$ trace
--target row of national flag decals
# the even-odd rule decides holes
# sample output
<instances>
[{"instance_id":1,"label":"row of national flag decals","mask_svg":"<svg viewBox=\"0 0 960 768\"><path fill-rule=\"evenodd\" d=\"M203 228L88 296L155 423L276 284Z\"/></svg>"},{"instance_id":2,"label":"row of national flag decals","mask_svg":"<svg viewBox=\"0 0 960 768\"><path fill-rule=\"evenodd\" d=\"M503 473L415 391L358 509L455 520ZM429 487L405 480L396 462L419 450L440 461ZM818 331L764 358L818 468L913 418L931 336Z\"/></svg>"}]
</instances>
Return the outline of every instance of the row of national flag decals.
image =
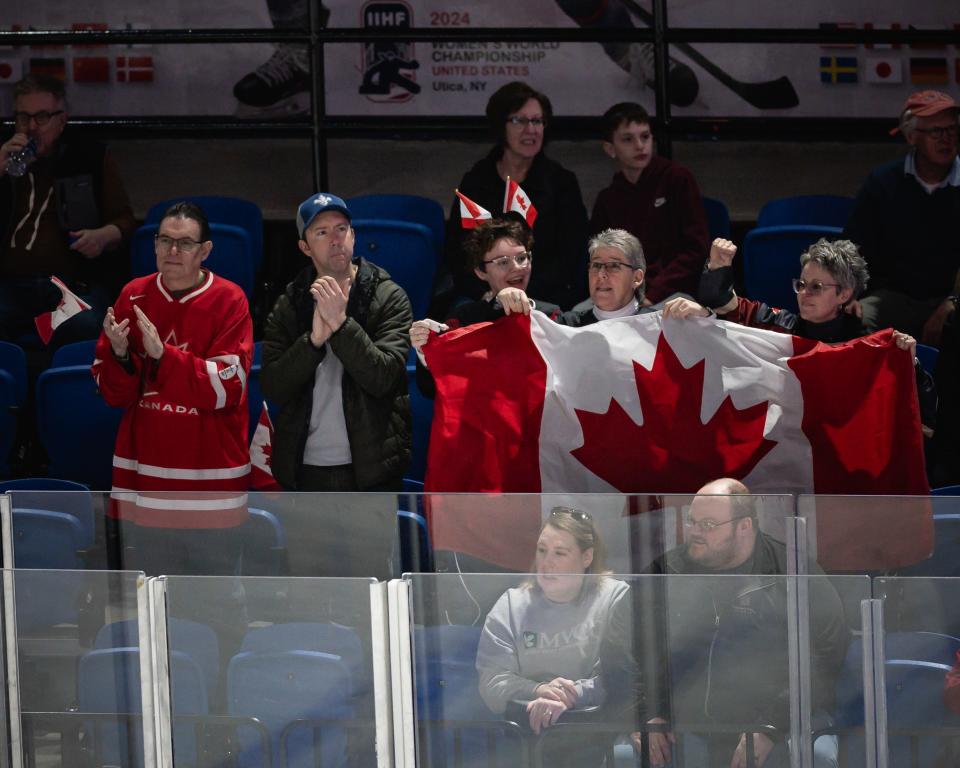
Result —
<instances>
[{"instance_id":1,"label":"row of national flag decals","mask_svg":"<svg viewBox=\"0 0 960 768\"><path fill-rule=\"evenodd\" d=\"M829 55L821 54L819 58L820 82L826 84L853 84L861 82L872 84L900 84L906 82L919 86L943 86L952 82L960 84L960 57L956 53L951 57L947 55L947 46L939 43L918 43L907 46L907 53L901 44L879 43L870 43L863 45L867 55L861 58L855 55L839 53L839 49L855 49L859 46L854 43L821 44L821 49L831 49L838 52ZM823 30L858 29L855 22L824 22L819 25ZM902 24L894 23L882 28L894 30L904 29ZM882 29L868 22L863 25L862 29ZM960 23L955 23L952 28L960 34ZM953 45L954 52L960 47ZM908 25L907 29L916 29Z\"/></svg>"},{"instance_id":2,"label":"row of national flag decals","mask_svg":"<svg viewBox=\"0 0 960 768\"><path fill-rule=\"evenodd\" d=\"M57 45L35 45L22 47L30 54L25 57L13 46L0 47L0 84L16 82L29 73L53 76L63 81L83 84L132 83L153 83L155 78L155 63L153 54L132 49L153 47L148 45L126 45L118 55L107 55L103 44L76 44L71 46ZM70 26L73 31L89 30L104 31L108 29L107 23L75 23ZM143 25L127 24L129 29L147 28ZM13 24L10 31L20 31L25 28Z\"/></svg>"}]
</instances>

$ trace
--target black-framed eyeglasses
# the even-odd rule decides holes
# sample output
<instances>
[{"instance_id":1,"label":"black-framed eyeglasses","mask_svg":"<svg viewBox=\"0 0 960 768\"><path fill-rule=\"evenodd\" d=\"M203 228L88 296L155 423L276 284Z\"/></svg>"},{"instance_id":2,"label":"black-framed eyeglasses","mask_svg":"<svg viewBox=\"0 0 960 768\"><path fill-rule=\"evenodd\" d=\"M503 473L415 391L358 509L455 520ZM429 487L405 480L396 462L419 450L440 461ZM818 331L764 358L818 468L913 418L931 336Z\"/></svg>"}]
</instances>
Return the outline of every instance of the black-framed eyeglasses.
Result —
<instances>
[{"instance_id":1,"label":"black-framed eyeglasses","mask_svg":"<svg viewBox=\"0 0 960 768\"><path fill-rule=\"evenodd\" d=\"M615 261L607 262L593 261L589 263L589 270L595 274L599 274L604 271L610 274L619 274L622 269L626 269L632 271L637 268L630 264L625 262Z\"/></svg>"},{"instance_id":2,"label":"black-framed eyeglasses","mask_svg":"<svg viewBox=\"0 0 960 768\"><path fill-rule=\"evenodd\" d=\"M535 128L544 128L547 122L545 118L539 117L530 118L518 115L514 115L507 118L506 122L511 125L515 126L519 126L524 128L528 126Z\"/></svg>"},{"instance_id":3,"label":"black-framed eyeglasses","mask_svg":"<svg viewBox=\"0 0 960 768\"><path fill-rule=\"evenodd\" d=\"M34 113L30 113L21 111L14 113L14 121L17 126L28 126L31 119L35 121L38 127L45 127L53 117L63 114L63 109L50 112L45 110Z\"/></svg>"},{"instance_id":4,"label":"black-framed eyeglasses","mask_svg":"<svg viewBox=\"0 0 960 768\"><path fill-rule=\"evenodd\" d=\"M932 128L914 128L915 131L929 136L935 140L940 140L946 136L951 139L955 139L960 133L960 125L954 125L934 127Z\"/></svg>"},{"instance_id":5,"label":"black-framed eyeglasses","mask_svg":"<svg viewBox=\"0 0 960 768\"><path fill-rule=\"evenodd\" d=\"M746 515L736 516L727 521L719 522L710 519L698 520L694 520L689 515L684 518L683 524L685 528L696 528L705 533L709 533L717 528L734 522L738 520L743 519L750 516Z\"/></svg>"},{"instance_id":6,"label":"black-framed eyeglasses","mask_svg":"<svg viewBox=\"0 0 960 768\"><path fill-rule=\"evenodd\" d=\"M202 243L190 238L181 238L177 239L164 235L155 235L155 243L158 249L165 251L171 250L173 246L176 246L178 251L183 253L190 254L196 251Z\"/></svg>"},{"instance_id":7,"label":"black-framed eyeglasses","mask_svg":"<svg viewBox=\"0 0 960 768\"><path fill-rule=\"evenodd\" d=\"M492 259L483 261L483 265L493 265L499 269L508 269L512 261L518 268L522 268L530 264L533 256L532 252L524 251L513 255L505 255Z\"/></svg>"},{"instance_id":8,"label":"black-framed eyeglasses","mask_svg":"<svg viewBox=\"0 0 960 768\"><path fill-rule=\"evenodd\" d=\"M841 284L825 283L818 281L807 282L799 278L792 279L792 286L795 293L799 295L800 293L805 291L812 296L818 296L822 293L824 288L831 287L840 288Z\"/></svg>"},{"instance_id":9,"label":"black-framed eyeglasses","mask_svg":"<svg viewBox=\"0 0 960 768\"><path fill-rule=\"evenodd\" d=\"M593 519L591 513L573 508L567 507L554 507L550 513L550 518L567 516L584 523L592 524Z\"/></svg>"}]
</instances>

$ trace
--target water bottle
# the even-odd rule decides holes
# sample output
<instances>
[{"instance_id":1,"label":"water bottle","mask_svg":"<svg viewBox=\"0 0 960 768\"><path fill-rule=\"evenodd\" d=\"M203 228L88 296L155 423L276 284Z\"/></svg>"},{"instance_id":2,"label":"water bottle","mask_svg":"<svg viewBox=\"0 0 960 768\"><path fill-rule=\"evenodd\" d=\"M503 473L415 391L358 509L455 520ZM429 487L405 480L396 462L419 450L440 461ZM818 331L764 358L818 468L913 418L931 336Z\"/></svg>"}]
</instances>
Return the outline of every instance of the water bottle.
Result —
<instances>
[{"instance_id":1,"label":"water bottle","mask_svg":"<svg viewBox=\"0 0 960 768\"><path fill-rule=\"evenodd\" d=\"M10 153L6 163L6 173L11 176L16 177L21 177L25 175L28 166L36 157L36 145L32 137L22 149Z\"/></svg>"}]
</instances>

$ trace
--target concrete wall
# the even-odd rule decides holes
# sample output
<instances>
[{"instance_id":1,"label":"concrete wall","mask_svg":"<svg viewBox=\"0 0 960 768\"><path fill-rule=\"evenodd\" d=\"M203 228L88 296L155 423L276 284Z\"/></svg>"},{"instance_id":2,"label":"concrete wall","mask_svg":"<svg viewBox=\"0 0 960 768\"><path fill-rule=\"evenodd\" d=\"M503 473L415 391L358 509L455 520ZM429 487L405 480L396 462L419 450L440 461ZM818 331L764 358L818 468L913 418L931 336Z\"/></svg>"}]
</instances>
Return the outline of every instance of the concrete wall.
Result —
<instances>
[{"instance_id":1,"label":"concrete wall","mask_svg":"<svg viewBox=\"0 0 960 768\"><path fill-rule=\"evenodd\" d=\"M119 162L137 214L140 218L154 201L186 194L218 194L245 197L259 203L267 220L292 220L298 203L313 192L309 140L287 139L181 140L131 140L113 143L112 149ZM763 202L776 197L812 193L855 194L870 168L903 152L901 145L880 143L677 142L674 157L694 171L704 194L725 201L734 221L753 221ZM447 208L463 172L488 150L486 145L466 142L377 140L333 140L329 146L331 190L345 197L371 193L411 193L433 198ZM578 174L588 211L598 191L608 184L614 168L595 142L556 141L549 146L548 154Z\"/></svg>"}]
</instances>

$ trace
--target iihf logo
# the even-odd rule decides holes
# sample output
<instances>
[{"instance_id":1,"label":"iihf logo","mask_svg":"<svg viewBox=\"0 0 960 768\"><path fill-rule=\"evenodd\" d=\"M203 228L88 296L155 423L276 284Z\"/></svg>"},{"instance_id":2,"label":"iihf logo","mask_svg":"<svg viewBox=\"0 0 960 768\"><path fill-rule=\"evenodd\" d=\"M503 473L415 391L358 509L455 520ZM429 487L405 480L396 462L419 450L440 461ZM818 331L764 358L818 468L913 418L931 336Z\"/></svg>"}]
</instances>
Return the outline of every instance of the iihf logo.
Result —
<instances>
[{"instance_id":1,"label":"iihf logo","mask_svg":"<svg viewBox=\"0 0 960 768\"><path fill-rule=\"evenodd\" d=\"M414 44L403 41L380 41L363 44L362 66L363 78L358 92L377 102L405 102L420 92L421 87L416 81L416 71L420 66L414 57ZM364 5L361 10L363 28L368 29L410 29L412 25L412 11L409 5L403 1L385 2L373 0Z\"/></svg>"}]
</instances>

